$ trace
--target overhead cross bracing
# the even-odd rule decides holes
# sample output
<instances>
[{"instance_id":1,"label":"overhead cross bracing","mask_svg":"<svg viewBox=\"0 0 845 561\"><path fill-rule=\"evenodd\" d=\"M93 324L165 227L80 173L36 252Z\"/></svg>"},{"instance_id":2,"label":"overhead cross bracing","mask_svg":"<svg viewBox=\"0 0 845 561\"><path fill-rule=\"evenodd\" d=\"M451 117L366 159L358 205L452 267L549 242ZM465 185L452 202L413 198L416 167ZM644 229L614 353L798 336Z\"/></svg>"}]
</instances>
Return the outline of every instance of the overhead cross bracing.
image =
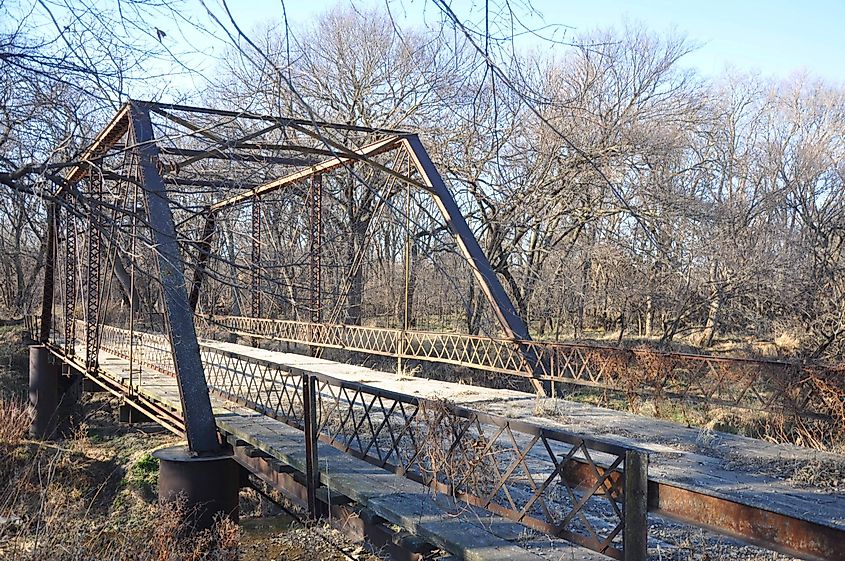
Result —
<instances>
[{"instance_id":1,"label":"overhead cross bracing","mask_svg":"<svg viewBox=\"0 0 845 561\"><path fill-rule=\"evenodd\" d=\"M142 107L153 117L159 172L177 206L182 226L204 234L189 236L201 247L216 240L219 245L223 225L237 223L245 206L251 206L251 238L257 243L263 225L272 220L273 205L299 204L305 201L301 197L309 188L306 180L339 170L348 184L340 188L357 190L341 202L351 216L358 213L402 214L401 204L389 202L409 188L429 197L429 207L419 210L428 227L447 229L456 239L449 251L463 259L490 303L496 320L505 337L528 340L527 330L470 229L453 198L416 135L402 131L299 120L168 104L132 102L132 106ZM123 108L95 141L80 166L68 172L68 183L74 183L95 169L105 180L132 180L105 163L126 149L117 139L129 129L130 111ZM267 239L263 255L256 253L250 264L253 285L279 282L265 271L274 266L267 247L273 244ZM208 259L216 255L209 249L196 257L194 284L201 284ZM371 224L378 216L352 216L358 222ZM338 199L337 188L322 190L328 198ZM195 222L204 219L211 224L198 229ZM411 217L393 216L393 220L410 221ZM275 266L291 266L290 260ZM251 249L260 253L261 244ZM218 262L226 260L217 252ZM309 246L322 242L315 240Z\"/></svg>"}]
</instances>

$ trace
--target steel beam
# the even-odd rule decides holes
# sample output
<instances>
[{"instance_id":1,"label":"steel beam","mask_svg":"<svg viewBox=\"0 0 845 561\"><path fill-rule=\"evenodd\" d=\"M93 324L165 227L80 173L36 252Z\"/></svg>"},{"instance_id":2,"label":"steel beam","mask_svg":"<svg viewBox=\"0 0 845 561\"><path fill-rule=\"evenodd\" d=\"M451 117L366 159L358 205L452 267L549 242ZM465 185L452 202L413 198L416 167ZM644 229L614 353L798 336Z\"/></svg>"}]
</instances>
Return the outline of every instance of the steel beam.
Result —
<instances>
[{"instance_id":1,"label":"steel beam","mask_svg":"<svg viewBox=\"0 0 845 561\"><path fill-rule=\"evenodd\" d=\"M45 260L40 328L39 342L46 344L49 340L52 326L52 312L54 297L55 264L56 258L56 240L59 216L57 203L53 201L47 204L47 230L45 236Z\"/></svg>"},{"instance_id":2,"label":"steel beam","mask_svg":"<svg viewBox=\"0 0 845 561\"><path fill-rule=\"evenodd\" d=\"M260 290L261 280L260 262L261 256L261 198L257 196L252 199L251 216L251 260L250 264L251 274L251 317L261 317L261 294Z\"/></svg>"},{"instance_id":3,"label":"steel beam","mask_svg":"<svg viewBox=\"0 0 845 561\"><path fill-rule=\"evenodd\" d=\"M198 345L192 311L189 305L183 266L173 215L164 183L158 169L158 152L154 139L154 134L148 109L140 103L130 102L131 130L130 141L137 157L148 222L156 244L156 256L163 295L167 334L170 343L183 412L189 451L198 455L209 455L219 453L221 449L217 437L216 427Z\"/></svg>"},{"instance_id":4,"label":"steel beam","mask_svg":"<svg viewBox=\"0 0 845 561\"><path fill-rule=\"evenodd\" d=\"M523 341L531 341L527 327L498 278L496 273L467 223L455 200L449 191L417 135L408 135L402 141L413 163L431 192L432 196L460 250L470 267L493 310L496 317L508 338ZM532 384L537 393L544 394L542 383L538 380L532 379ZM536 360L526 351L528 363L533 364Z\"/></svg>"},{"instance_id":5,"label":"steel beam","mask_svg":"<svg viewBox=\"0 0 845 561\"><path fill-rule=\"evenodd\" d=\"M415 166L431 190L435 202L442 214L446 224L456 240L457 244L490 303L499 322L508 337L521 340L530 340L527 327L511 301L492 266L481 248L463 216L457 204L419 139L416 135L410 135L402 140Z\"/></svg>"},{"instance_id":6,"label":"steel beam","mask_svg":"<svg viewBox=\"0 0 845 561\"><path fill-rule=\"evenodd\" d=\"M106 152L119 138L125 134L129 125L129 104L123 105L115 116L105 128L101 131L79 159L80 163L69 170L65 177L67 186L77 182L86 176L89 172L91 160L95 159Z\"/></svg>"},{"instance_id":7,"label":"steel beam","mask_svg":"<svg viewBox=\"0 0 845 561\"><path fill-rule=\"evenodd\" d=\"M309 252L311 305L310 318L311 323L320 323L322 319L322 303L321 299L322 285L321 257L322 253L322 175L314 175L311 179L309 194Z\"/></svg>"},{"instance_id":8,"label":"steel beam","mask_svg":"<svg viewBox=\"0 0 845 561\"><path fill-rule=\"evenodd\" d=\"M752 505L739 503L716 495L688 489L650 479L648 487L648 510L657 515L710 530L725 535L734 537L746 542L810 561L845 561L845 530L830 526L826 526L794 516L766 510Z\"/></svg>"},{"instance_id":9,"label":"steel beam","mask_svg":"<svg viewBox=\"0 0 845 561\"><path fill-rule=\"evenodd\" d=\"M216 218L214 212L208 211L205 214L205 221L201 237L197 244L198 254L196 267L194 271L194 277L189 298L189 303L192 313L196 311L197 306L202 285L204 279L211 250L211 246L215 230Z\"/></svg>"},{"instance_id":10,"label":"steel beam","mask_svg":"<svg viewBox=\"0 0 845 561\"><path fill-rule=\"evenodd\" d=\"M96 369L98 365L98 358L100 323L100 307L102 276L101 266L102 240L101 228L103 224L98 206L102 199L103 176L89 177L89 190L87 199L88 238L86 270L85 325L86 357L86 369L90 371Z\"/></svg>"},{"instance_id":11,"label":"steel beam","mask_svg":"<svg viewBox=\"0 0 845 561\"><path fill-rule=\"evenodd\" d=\"M65 230L65 269L64 273L65 277L64 344L65 355L72 358L75 354L75 315L76 301L77 253L76 227L71 207L74 203L74 198L67 191L62 194L66 209Z\"/></svg>"},{"instance_id":12,"label":"steel beam","mask_svg":"<svg viewBox=\"0 0 845 561\"><path fill-rule=\"evenodd\" d=\"M261 195L270 193L319 173L329 171L347 163L360 159L364 159L400 147L401 137L394 136L383 140L378 141L360 149L354 151L355 156L340 156L328 159L324 161L276 180L264 184L250 191L244 192L218 202L211 206L211 211L218 211Z\"/></svg>"},{"instance_id":13,"label":"steel beam","mask_svg":"<svg viewBox=\"0 0 845 561\"><path fill-rule=\"evenodd\" d=\"M261 163L302 167L312 165L316 162L312 160L301 158L278 156L269 156L258 154L230 152L225 151L224 147L218 147L208 150L198 150L175 148L160 148L161 154L184 156L190 158L188 160L177 162L173 164L177 170L196 162L207 159L214 159L230 161Z\"/></svg>"}]
</instances>

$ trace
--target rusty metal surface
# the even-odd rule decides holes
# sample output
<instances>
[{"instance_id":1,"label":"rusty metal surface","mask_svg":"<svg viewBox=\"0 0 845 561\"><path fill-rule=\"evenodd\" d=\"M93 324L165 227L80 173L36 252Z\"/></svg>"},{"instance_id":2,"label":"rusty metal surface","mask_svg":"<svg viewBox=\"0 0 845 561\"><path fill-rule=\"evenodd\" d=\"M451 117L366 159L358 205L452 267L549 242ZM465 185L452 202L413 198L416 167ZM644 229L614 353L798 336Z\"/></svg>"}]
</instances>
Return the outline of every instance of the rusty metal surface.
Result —
<instances>
[{"instance_id":1,"label":"rusty metal surface","mask_svg":"<svg viewBox=\"0 0 845 561\"><path fill-rule=\"evenodd\" d=\"M216 222L214 213L207 209L204 212L205 219L201 236L197 242L197 253L196 266L194 272L194 276L189 297L189 305L192 311L196 311L199 299L199 296L205 275L209 257L211 244L215 233L215 228Z\"/></svg>"},{"instance_id":2,"label":"rusty metal surface","mask_svg":"<svg viewBox=\"0 0 845 561\"><path fill-rule=\"evenodd\" d=\"M86 370L97 370L99 338L101 320L100 315L100 306L102 290L101 262L102 258L102 235L103 223L102 210L99 205L103 195L103 180L101 175L89 175L87 183L87 205L86 209L87 227L87 245L85 289L85 326Z\"/></svg>"},{"instance_id":3,"label":"rusty metal surface","mask_svg":"<svg viewBox=\"0 0 845 561\"><path fill-rule=\"evenodd\" d=\"M72 357L75 352L75 327L74 316L76 304L77 269L77 257L76 222L68 207L73 200L66 192L62 197L66 207L64 250L64 335L64 346L65 356Z\"/></svg>"},{"instance_id":4,"label":"rusty metal surface","mask_svg":"<svg viewBox=\"0 0 845 561\"><path fill-rule=\"evenodd\" d=\"M709 529L719 533L729 535L750 543L808 560L825 561L845 561L845 534L842 530L821 525L794 517L738 503L721 498L655 481L649 481L649 510L654 513L677 521Z\"/></svg>"},{"instance_id":5,"label":"rusty metal surface","mask_svg":"<svg viewBox=\"0 0 845 561\"><path fill-rule=\"evenodd\" d=\"M251 304L250 308L252 317L259 317L261 314L261 272L260 268L261 254L261 198L257 196L251 200L251 255L250 268Z\"/></svg>"},{"instance_id":6,"label":"rusty metal surface","mask_svg":"<svg viewBox=\"0 0 845 561\"><path fill-rule=\"evenodd\" d=\"M47 206L47 229L44 244L44 267L40 327L37 341L45 344L49 341L52 324L52 319L54 300L56 254L59 219L59 209L56 202L49 202Z\"/></svg>"}]
</instances>

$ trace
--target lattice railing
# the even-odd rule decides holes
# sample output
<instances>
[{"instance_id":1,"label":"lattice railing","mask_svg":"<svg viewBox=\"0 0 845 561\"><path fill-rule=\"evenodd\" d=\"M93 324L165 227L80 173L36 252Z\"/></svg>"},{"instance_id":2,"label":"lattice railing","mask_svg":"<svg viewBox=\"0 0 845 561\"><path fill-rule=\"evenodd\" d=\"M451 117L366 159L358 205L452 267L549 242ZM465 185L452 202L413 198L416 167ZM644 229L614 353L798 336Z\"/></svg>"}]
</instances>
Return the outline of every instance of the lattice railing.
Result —
<instances>
[{"instance_id":1,"label":"lattice railing","mask_svg":"<svg viewBox=\"0 0 845 561\"><path fill-rule=\"evenodd\" d=\"M742 408L809 420L804 432L817 433L820 440L833 440L845 430L845 370L772 360L760 360L657 351L650 349L625 349L536 341L519 341L463 335L399 330L239 317L221 317L210 323L240 334L300 344L416 360L459 365L480 370L524 377L533 375L540 379L632 394L705 403L709 406ZM172 361L164 335L136 332L134 345L137 364L161 371L172 372ZM103 326L102 345L121 357L128 358L128 339L110 326ZM26 317L26 328L36 340L39 333L39 317ZM53 340L61 340L62 317L54 319ZM77 319L76 333L84 333L84 324ZM77 342L85 354L84 339Z\"/></svg>"},{"instance_id":2,"label":"lattice railing","mask_svg":"<svg viewBox=\"0 0 845 561\"><path fill-rule=\"evenodd\" d=\"M537 530L561 537L617 559L634 558L626 555L626 540L642 545L646 531L646 475L648 460L645 452L566 431L554 430L433 400L426 400L316 373L285 367L276 363L234 353L201 343L200 349L209 388L219 395L300 429L306 429L305 400L313 399L318 439L361 459L414 480L473 506L486 509ZM139 332L103 325L99 350L128 360L131 351L137 365L174 375L169 343L164 335ZM84 355L83 341L76 343ZM636 486L637 492L625 492Z\"/></svg>"},{"instance_id":3,"label":"lattice railing","mask_svg":"<svg viewBox=\"0 0 845 561\"><path fill-rule=\"evenodd\" d=\"M559 431L455 406L448 403L422 399L295 368L285 368L276 363L200 345L209 387L220 395L301 429L306 429L305 400L314 399L318 439L379 467L398 473L476 507L483 508L533 528L566 539L618 559L624 559L626 538L644 544L647 455L643 452L564 431ZM629 481L640 482L639 492L625 493ZM314 395L309 397L307 378L314 378Z\"/></svg>"},{"instance_id":4,"label":"lattice railing","mask_svg":"<svg viewBox=\"0 0 845 561\"><path fill-rule=\"evenodd\" d=\"M597 346L534 341L520 341L456 334L409 331L346 325L313 324L305 322L241 317L218 317L209 323L239 334L325 348L333 348L408 359L458 365L481 370L623 392L705 402L711 405L796 414L824 419L836 414L842 403L829 388L839 389L839 396L845 395L845 371L807 366L786 361L733 358L686 353L662 352L651 349L622 349Z\"/></svg>"}]
</instances>

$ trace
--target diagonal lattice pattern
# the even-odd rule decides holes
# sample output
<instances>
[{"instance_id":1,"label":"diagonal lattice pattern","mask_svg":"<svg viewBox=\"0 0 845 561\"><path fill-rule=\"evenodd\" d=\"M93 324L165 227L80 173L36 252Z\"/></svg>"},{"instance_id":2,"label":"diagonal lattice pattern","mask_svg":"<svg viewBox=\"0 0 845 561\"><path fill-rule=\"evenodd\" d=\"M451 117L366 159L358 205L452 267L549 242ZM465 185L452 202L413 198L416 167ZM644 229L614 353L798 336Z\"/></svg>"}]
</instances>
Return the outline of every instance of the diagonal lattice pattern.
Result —
<instances>
[{"instance_id":1,"label":"diagonal lattice pattern","mask_svg":"<svg viewBox=\"0 0 845 561\"><path fill-rule=\"evenodd\" d=\"M217 317L213 323L236 333L305 345L464 366L480 370L624 392L630 394L658 396L676 400L700 401L719 406L783 413L793 413L822 420L836 415L837 400L831 401L820 385L820 377L838 387L840 395L845 393L842 375L835 371L778 361L719 357L686 353L659 352L649 349L621 349L582 345L532 341L519 341L455 334L408 331L347 325L310 324L305 322L243 317Z\"/></svg>"},{"instance_id":2,"label":"diagonal lattice pattern","mask_svg":"<svg viewBox=\"0 0 845 561\"><path fill-rule=\"evenodd\" d=\"M625 466L631 449L565 431L553 430L432 400L423 399L296 369L284 369L278 364L200 344L208 387L218 395L303 430L304 426L305 377L315 378L316 431L321 440L347 453L455 497L471 507L482 508L517 521L529 527L564 538L617 559L624 559L625 503ZM168 340L162 335L139 332L103 325L99 350L127 359L131 353L139 368L175 375Z\"/></svg>"}]
</instances>

